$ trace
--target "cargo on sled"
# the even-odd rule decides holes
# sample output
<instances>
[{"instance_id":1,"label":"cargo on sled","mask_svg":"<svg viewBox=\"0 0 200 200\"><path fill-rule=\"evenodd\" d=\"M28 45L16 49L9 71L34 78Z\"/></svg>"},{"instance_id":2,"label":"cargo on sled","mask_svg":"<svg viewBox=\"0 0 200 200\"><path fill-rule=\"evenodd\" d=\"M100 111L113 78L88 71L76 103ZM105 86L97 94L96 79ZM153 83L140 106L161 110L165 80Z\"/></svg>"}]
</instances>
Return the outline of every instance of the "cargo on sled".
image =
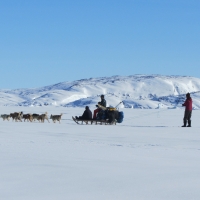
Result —
<instances>
[{"instance_id":1,"label":"cargo on sled","mask_svg":"<svg viewBox=\"0 0 200 200\"><path fill-rule=\"evenodd\" d=\"M105 107L99 104L98 103L98 108L99 106L100 110L97 115L97 118L95 119L80 119L76 117L72 117L73 120L78 124L93 124L98 125L96 124L105 125L116 125L116 123L121 123L123 122L124 114L122 111L117 110L117 106L122 103L121 101L116 107Z\"/></svg>"}]
</instances>

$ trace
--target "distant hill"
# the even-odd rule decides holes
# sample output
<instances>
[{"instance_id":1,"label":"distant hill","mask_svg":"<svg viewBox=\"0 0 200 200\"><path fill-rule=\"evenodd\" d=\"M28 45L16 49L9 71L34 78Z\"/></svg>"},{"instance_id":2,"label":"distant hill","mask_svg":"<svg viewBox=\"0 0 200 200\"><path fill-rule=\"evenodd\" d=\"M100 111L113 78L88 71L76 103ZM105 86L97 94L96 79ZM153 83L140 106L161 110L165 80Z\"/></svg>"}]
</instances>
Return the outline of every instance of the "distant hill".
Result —
<instances>
[{"instance_id":1,"label":"distant hill","mask_svg":"<svg viewBox=\"0 0 200 200\"><path fill-rule=\"evenodd\" d=\"M193 109L200 109L200 80L199 78L184 76L173 76L151 75L133 75L129 76L117 76L96 78L84 79L71 82L64 82L39 88L28 89L0 90L0 106L53 106L76 107L84 107L85 105L94 106L100 99L100 94L105 94L108 105L116 106L119 102L123 101L123 103L119 106L127 108L141 108L145 109L166 108L179 108L184 101L186 92L190 92L193 99Z\"/></svg>"}]
</instances>

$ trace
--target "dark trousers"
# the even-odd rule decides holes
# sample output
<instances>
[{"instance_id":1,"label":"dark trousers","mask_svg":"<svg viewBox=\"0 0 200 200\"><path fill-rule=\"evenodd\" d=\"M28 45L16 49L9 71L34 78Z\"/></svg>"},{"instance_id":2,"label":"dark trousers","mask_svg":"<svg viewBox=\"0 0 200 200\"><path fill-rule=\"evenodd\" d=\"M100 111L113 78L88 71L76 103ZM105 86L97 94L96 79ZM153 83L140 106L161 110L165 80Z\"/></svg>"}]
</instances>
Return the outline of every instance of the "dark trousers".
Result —
<instances>
[{"instance_id":1,"label":"dark trousers","mask_svg":"<svg viewBox=\"0 0 200 200\"><path fill-rule=\"evenodd\" d=\"M191 121L192 111L185 110L184 116L183 120L184 122Z\"/></svg>"}]
</instances>

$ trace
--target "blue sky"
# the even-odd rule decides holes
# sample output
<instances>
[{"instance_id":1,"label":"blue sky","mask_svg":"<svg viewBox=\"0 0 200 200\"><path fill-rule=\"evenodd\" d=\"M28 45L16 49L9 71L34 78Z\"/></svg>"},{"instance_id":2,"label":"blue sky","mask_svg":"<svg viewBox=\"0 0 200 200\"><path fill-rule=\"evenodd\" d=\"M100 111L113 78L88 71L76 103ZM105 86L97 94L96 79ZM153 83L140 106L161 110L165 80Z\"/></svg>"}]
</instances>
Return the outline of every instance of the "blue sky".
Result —
<instances>
[{"instance_id":1,"label":"blue sky","mask_svg":"<svg viewBox=\"0 0 200 200\"><path fill-rule=\"evenodd\" d=\"M21 0L0 1L0 88L29 88L43 86L65 81L71 81L85 78L118 75L149 74L176 75L183 75L200 77L200 0L103 0L99 1L89 0L35 0L33 1Z\"/></svg>"}]
</instances>

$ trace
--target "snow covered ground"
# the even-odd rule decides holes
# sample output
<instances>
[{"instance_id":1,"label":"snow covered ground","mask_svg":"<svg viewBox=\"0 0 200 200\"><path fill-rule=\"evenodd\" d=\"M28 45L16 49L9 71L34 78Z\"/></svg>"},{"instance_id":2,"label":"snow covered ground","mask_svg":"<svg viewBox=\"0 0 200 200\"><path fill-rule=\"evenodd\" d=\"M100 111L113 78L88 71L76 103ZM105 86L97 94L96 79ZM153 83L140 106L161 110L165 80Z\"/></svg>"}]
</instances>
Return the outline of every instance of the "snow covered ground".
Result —
<instances>
[{"instance_id":1,"label":"snow covered ground","mask_svg":"<svg viewBox=\"0 0 200 200\"><path fill-rule=\"evenodd\" d=\"M4 114L16 111L22 111L25 113L41 113L46 111L50 114L58 114L63 113L63 119L60 123L16 122L0 120L0 196L0 200L42 200L46 199L51 200L99 200L105 199L112 200L134 200L186 200L191 199L195 200L200 199L200 192L199 188L200 182L200 123L199 125L200 114L200 110L194 110L192 118L192 128L181 128L184 109L123 109L125 116L124 123L115 125L77 125L71 120L71 116L82 114L83 108L47 107L0 107L0 113Z\"/></svg>"}]
</instances>

